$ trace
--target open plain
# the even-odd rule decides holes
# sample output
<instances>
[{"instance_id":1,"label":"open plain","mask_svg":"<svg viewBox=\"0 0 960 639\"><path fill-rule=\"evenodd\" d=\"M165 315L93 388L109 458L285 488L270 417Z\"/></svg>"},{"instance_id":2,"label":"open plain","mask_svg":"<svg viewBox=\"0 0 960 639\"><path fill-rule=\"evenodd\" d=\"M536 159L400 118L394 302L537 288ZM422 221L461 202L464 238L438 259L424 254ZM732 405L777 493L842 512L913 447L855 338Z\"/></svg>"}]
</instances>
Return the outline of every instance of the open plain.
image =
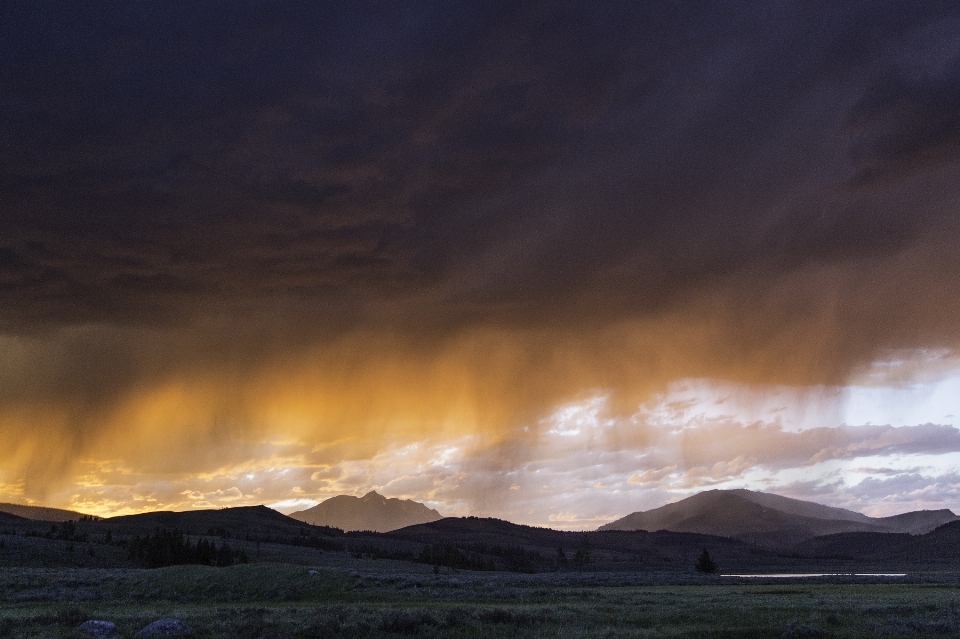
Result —
<instances>
[{"instance_id":1,"label":"open plain","mask_svg":"<svg viewBox=\"0 0 960 639\"><path fill-rule=\"evenodd\" d=\"M771 581L671 573L643 574L574 572L530 575L443 570L439 574L390 561L355 560L353 566L311 568L299 565L264 563L229 567L179 566L157 569L72 569L0 568L0 637L34 638L87 637L77 627L92 618L116 623L118 637L131 637L156 618L178 618L189 624L197 638L234 638L531 637L938 637L960 634L960 575L944 573L889 579L843 577Z\"/></svg>"}]
</instances>

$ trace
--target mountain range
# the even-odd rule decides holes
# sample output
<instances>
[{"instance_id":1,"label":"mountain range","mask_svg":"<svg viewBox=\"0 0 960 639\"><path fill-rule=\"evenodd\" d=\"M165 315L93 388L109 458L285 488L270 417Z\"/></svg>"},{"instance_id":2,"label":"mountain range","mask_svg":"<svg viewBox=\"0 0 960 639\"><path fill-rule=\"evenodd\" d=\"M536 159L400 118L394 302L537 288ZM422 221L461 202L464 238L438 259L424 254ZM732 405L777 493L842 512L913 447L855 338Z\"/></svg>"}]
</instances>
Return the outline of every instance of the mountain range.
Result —
<instances>
[{"instance_id":1,"label":"mountain range","mask_svg":"<svg viewBox=\"0 0 960 639\"><path fill-rule=\"evenodd\" d=\"M735 539L778 551L795 551L818 557L859 557L876 547L888 552L911 545L910 537L928 533L960 518L948 509L915 511L888 517L871 517L854 511L767 493L737 489L706 491L655 509L633 513L599 528L599 532L632 531L690 533ZM160 528L174 528L197 532L221 528L256 536L290 536L300 523L345 531L395 532L397 537L427 539L466 535L483 521L483 537L489 542L501 526L515 526L506 522L468 518L444 518L435 510L415 501L387 498L373 491L359 497L341 495L328 499L314 507L285 516L264 506L232 508L220 511L159 512L109 518L103 521L118 531ZM57 522L80 519L82 514L74 511L12 504L0 504L0 521L12 521L16 518L38 521ZM538 529L537 538L545 537L547 529Z\"/></svg>"},{"instance_id":2,"label":"mountain range","mask_svg":"<svg viewBox=\"0 0 960 639\"><path fill-rule=\"evenodd\" d=\"M521 525L497 519L470 517L441 518L437 512L413 501L386 498L373 491L362 497L339 496L293 518L263 506L177 512L155 512L101 519L73 517L74 523L62 524L28 518L0 511L0 566L52 567L61 566L110 568L135 565L128 552L131 543L161 530L178 531L195 540L204 537L245 552L251 560L306 564L381 559L471 570L506 570L520 572L583 570L607 572L688 572L704 548L728 572L872 572L930 570L955 570L960 564L960 521L950 510L920 511L876 519L853 511L773 495L742 490L712 490L650 511L635 513L593 532L570 532ZM312 510L321 526L300 519ZM430 521L403 526L411 518L426 518ZM79 554L72 549L77 542L87 549ZM36 517L42 509L21 511Z\"/></svg>"},{"instance_id":3,"label":"mountain range","mask_svg":"<svg viewBox=\"0 0 960 639\"><path fill-rule=\"evenodd\" d=\"M384 497L374 490L361 497L342 495L330 498L307 510L290 513L290 517L309 524L339 528L345 531L363 531L388 532L409 526L437 521L442 518L439 512L415 501Z\"/></svg>"},{"instance_id":4,"label":"mountain range","mask_svg":"<svg viewBox=\"0 0 960 639\"><path fill-rule=\"evenodd\" d=\"M929 532L944 524L957 520L957 516L950 510L916 511L889 517L875 518L853 511L785 497L742 489L705 491L674 503L650 510L633 513L603 526L599 530L690 532L736 538L773 548L787 548L816 537L841 533L900 533L917 535Z\"/></svg>"}]
</instances>

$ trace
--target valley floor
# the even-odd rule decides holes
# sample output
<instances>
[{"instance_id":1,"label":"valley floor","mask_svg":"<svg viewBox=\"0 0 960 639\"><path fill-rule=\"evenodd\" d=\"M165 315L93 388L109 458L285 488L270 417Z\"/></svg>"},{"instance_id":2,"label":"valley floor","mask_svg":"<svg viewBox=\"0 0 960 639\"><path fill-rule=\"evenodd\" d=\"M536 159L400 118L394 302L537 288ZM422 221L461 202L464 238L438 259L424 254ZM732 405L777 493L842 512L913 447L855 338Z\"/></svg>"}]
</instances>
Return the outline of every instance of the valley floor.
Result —
<instances>
[{"instance_id":1,"label":"valley floor","mask_svg":"<svg viewBox=\"0 0 960 639\"><path fill-rule=\"evenodd\" d=\"M115 622L121 637L129 637L157 618L178 617L195 629L194 638L277 639L281 638L494 637L930 637L960 636L960 576L953 574L917 576L891 581L847 577L779 582L761 582L684 574L564 573L525 575L441 570L440 574L406 571L399 562L357 563L355 569L260 563L222 568L183 566L158 569L0 568L0 637L82 637L76 627L90 618Z\"/></svg>"}]
</instances>

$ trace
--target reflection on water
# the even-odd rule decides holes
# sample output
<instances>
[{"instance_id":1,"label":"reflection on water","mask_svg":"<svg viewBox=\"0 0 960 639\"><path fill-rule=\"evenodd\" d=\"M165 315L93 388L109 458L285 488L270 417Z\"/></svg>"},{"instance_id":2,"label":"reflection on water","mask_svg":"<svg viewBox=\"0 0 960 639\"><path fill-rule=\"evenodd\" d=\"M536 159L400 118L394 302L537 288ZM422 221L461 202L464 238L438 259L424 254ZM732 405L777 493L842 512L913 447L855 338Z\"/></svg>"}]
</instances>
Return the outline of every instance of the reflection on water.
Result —
<instances>
[{"instance_id":1,"label":"reflection on water","mask_svg":"<svg viewBox=\"0 0 960 639\"><path fill-rule=\"evenodd\" d=\"M724 574L720 576L725 577L750 578L797 578L820 577L831 577L835 576L856 577L905 577L908 573L810 573L796 574L783 573L779 574Z\"/></svg>"}]
</instances>

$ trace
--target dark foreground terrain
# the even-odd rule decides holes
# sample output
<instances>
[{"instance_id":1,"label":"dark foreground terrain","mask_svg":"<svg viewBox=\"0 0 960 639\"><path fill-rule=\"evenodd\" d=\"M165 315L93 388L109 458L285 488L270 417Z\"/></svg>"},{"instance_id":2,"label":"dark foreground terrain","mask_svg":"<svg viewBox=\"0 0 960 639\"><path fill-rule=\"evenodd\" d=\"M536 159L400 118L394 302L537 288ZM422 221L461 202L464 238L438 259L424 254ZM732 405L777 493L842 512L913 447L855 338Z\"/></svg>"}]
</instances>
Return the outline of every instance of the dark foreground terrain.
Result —
<instances>
[{"instance_id":1,"label":"dark foreground terrain","mask_svg":"<svg viewBox=\"0 0 960 639\"><path fill-rule=\"evenodd\" d=\"M785 550L727 537L677 532L614 531L569 533L477 518L445 519L384 534L344 531L305 524L263 507L57 522L0 515L0 637L90 637L80 626L91 619L111 623L118 638L140 636L147 625L170 617L184 623L193 638L278 639L282 638L481 637L960 637L960 522L951 522L923 535L859 532L817 537ZM815 578L754 579L729 574L845 573ZM718 574L701 574L693 568L705 548L720 567ZM908 573L900 577L856 576L849 573Z\"/></svg>"},{"instance_id":2,"label":"dark foreground terrain","mask_svg":"<svg viewBox=\"0 0 960 639\"><path fill-rule=\"evenodd\" d=\"M889 580L844 577L776 582L675 574L561 573L529 575L465 572L417 573L386 561L375 567L357 560L358 570L323 568L314 571L302 566L263 563L224 568L181 566L158 569L0 569L0 637L84 637L78 626L91 618L115 623L118 637L131 637L154 620L173 617L190 625L196 638L266 638L529 637L938 637L960 635L960 591L955 577L945 575Z\"/></svg>"}]
</instances>

